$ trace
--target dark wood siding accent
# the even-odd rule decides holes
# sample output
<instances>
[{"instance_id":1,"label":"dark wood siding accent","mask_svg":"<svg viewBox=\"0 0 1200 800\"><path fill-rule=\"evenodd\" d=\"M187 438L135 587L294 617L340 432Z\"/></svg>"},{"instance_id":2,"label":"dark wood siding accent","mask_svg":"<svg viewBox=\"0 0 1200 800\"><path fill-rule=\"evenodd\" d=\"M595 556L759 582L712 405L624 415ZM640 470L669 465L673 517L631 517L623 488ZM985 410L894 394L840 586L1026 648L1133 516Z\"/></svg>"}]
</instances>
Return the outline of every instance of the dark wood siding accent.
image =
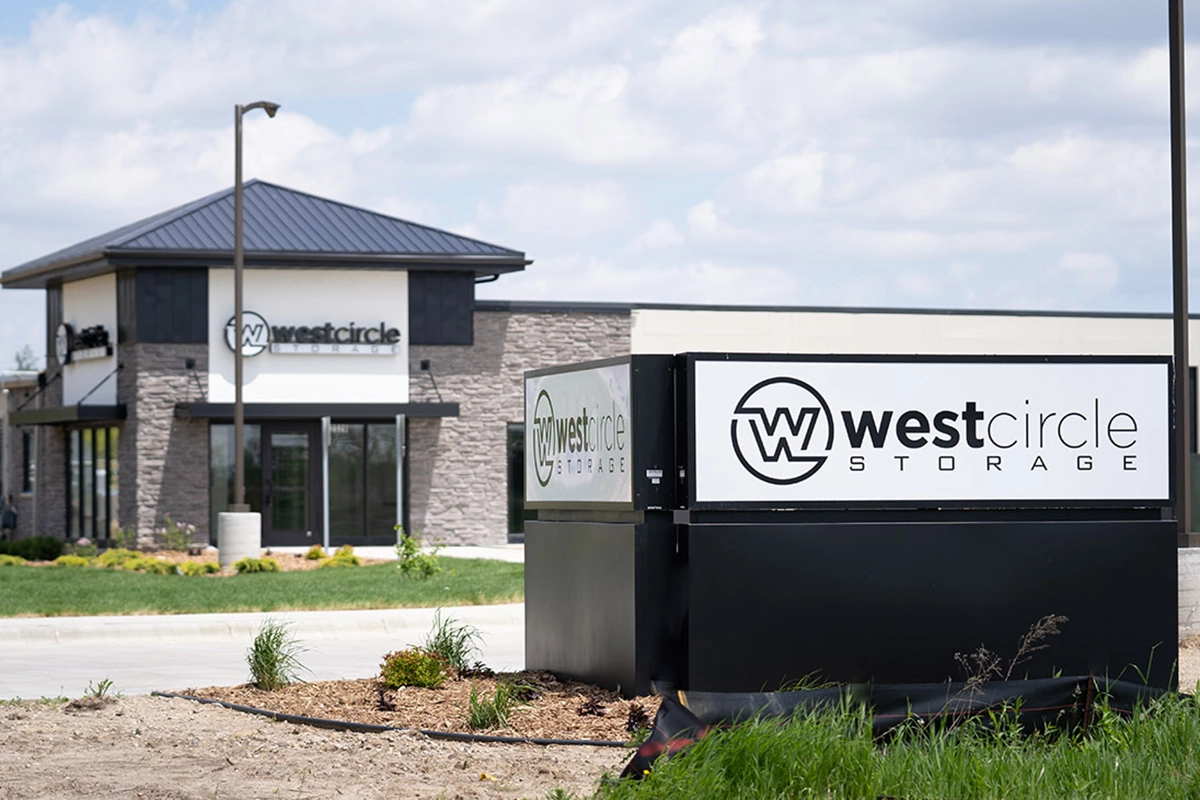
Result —
<instances>
[{"instance_id":1,"label":"dark wood siding accent","mask_svg":"<svg viewBox=\"0 0 1200 800\"><path fill-rule=\"evenodd\" d=\"M46 362L48 369L51 364L59 366L55 353L55 339L57 330L63 319L62 285L47 287L45 296L46 302Z\"/></svg>"},{"instance_id":2,"label":"dark wood siding accent","mask_svg":"<svg viewBox=\"0 0 1200 800\"><path fill-rule=\"evenodd\" d=\"M469 272L433 272L409 271L409 345L473 345L474 274Z\"/></svg>"},{"instance_id":3,"label":"dark wood siding accent","mask_svg":"<svg viewBox=\"0 0 1200 800\"><path fill-rule=\"evenodd\" d=\"M141 268L136 271L136 340L145 343L207 343L208 285L207 270L179 268Z\"/></svg>"},{"instance_id":4,"label":"dark wood siding accent","mask_svg":"<svg viewBox=\"0 0 1200 800\"><path fill-rule=\"evenodd\" d=\"M124 270L117 273L117 343L137 342L136 309L136 273L132 270Z\"/></svg>"}]
</instances>

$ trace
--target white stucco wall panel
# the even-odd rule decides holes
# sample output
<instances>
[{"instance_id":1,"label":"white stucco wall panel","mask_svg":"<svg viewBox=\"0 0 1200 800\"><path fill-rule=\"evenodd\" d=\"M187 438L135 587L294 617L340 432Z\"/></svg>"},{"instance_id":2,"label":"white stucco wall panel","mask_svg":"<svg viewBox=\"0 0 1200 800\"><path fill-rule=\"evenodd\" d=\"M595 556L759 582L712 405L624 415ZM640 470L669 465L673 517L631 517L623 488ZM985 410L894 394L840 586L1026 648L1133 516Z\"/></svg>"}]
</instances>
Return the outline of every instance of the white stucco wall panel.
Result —
<instances>
[{"instance_id":1,"label":"white stucco wall panel","mask_svg":"<svg viewBox=\"0 0 1200 800\"><path fill-rule=\"evenodd\" d=\"M117 365L117 309L115 272L91 278L64 284L62 288L63 320L77 331L102 324L108 332L113 349L112 355L84 360L76 359L63 367L63 405L72 405L82 401L87 405L113 405L117 403L117 381L113 373Z\"/></svg>"},{"instance_id":2,"label":"white stucco wall panel","mask_svg":"<svg viewBox=\"0 0 1200 800\"><path fill-rule=\"evenodd\" d=\"M245 402L327 402L331 403L408 402L408 273L394 270L252 270L244 271L244 310L257 313L271 326L345 326L397 328L401 333L396 355L322 354L318 355L265 352L244 359L243 393ZM225 326L234 314L233 270L210 269L209 274L209 398L211 402L234 402L234 353L225 343Z\"/></svg>"}]
</instances>

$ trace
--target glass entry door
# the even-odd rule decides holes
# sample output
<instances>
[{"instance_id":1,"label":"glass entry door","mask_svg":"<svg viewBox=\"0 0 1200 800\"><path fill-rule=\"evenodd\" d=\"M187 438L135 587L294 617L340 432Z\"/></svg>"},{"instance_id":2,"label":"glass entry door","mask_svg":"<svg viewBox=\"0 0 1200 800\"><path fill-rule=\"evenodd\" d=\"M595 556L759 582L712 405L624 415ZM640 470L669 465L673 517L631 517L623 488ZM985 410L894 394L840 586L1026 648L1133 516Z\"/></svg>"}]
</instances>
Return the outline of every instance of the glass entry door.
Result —
<instances>
[{"instance_id":1,"label":"glass entry door","mask_svg":"<svg viewBox=\"0 0 1200 800\"><path fill-rule=\"evenodd\" d=\"M304 546L322 543L320 528L320 473L321 455L318 423L271 422L262 424L262 546Z\"/></svg>"}]
</instances>

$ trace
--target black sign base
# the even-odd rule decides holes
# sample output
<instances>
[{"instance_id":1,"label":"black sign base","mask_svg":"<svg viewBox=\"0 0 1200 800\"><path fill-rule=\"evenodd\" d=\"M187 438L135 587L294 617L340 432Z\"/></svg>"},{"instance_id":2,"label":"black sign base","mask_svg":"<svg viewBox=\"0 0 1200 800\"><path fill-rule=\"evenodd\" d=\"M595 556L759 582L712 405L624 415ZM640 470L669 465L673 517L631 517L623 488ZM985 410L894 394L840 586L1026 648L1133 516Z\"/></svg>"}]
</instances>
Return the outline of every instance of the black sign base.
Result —
<instances>
[{"instance_id":1,"label":"black sign base","mask_svg":"<svg viewBox=\"0 0 1200 800\"><path fill-rule=\"evenodd\" d=\"M955 653L970 654L982 646L999 656L999 679L1047 678L1056 674L1101 676L1173 689L1177 648L1176 524L1170 521L1014 522L709 525L688 525L689 573L689 623L688 684L691 689L727 692L772 691L807 678L837 682L914 683L966 679ZM1020 653L1022 635L1047 614L1065 616L1057 634L1046 635Z\"/></svg>"}]
</instances>

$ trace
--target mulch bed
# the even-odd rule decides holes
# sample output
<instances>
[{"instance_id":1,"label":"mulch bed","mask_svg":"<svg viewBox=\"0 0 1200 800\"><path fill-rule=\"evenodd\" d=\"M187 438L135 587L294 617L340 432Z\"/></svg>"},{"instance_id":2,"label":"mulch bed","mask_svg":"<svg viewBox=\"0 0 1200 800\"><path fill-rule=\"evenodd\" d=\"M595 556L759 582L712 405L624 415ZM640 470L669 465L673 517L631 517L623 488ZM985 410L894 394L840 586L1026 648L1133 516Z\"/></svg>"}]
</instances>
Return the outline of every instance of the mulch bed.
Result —
<instances>
[{"instance_id":1,"label":"mulch bed","mask_svg":"<svg viewBox=\"0 0 1200 800\"><path fill-rule=\"evenodd\" d=\"M649 727L661 700L656 697L642 697L625 700L616 692L581 683L558 680L548 672L528 671L452 680L436 690L410 687L389 690L377 679L301 682L276 691L263 691L249 684L231 687L211 687L184 689L178 693L296 716L426 730L531 738L583 740L628 741L634 736L630 728ZM492 697L500 680L532 687L530 699L512 709L507 727L476 731L467 725L467 710L472 687L487 697Z\"/></svg>"}]
</instances>

